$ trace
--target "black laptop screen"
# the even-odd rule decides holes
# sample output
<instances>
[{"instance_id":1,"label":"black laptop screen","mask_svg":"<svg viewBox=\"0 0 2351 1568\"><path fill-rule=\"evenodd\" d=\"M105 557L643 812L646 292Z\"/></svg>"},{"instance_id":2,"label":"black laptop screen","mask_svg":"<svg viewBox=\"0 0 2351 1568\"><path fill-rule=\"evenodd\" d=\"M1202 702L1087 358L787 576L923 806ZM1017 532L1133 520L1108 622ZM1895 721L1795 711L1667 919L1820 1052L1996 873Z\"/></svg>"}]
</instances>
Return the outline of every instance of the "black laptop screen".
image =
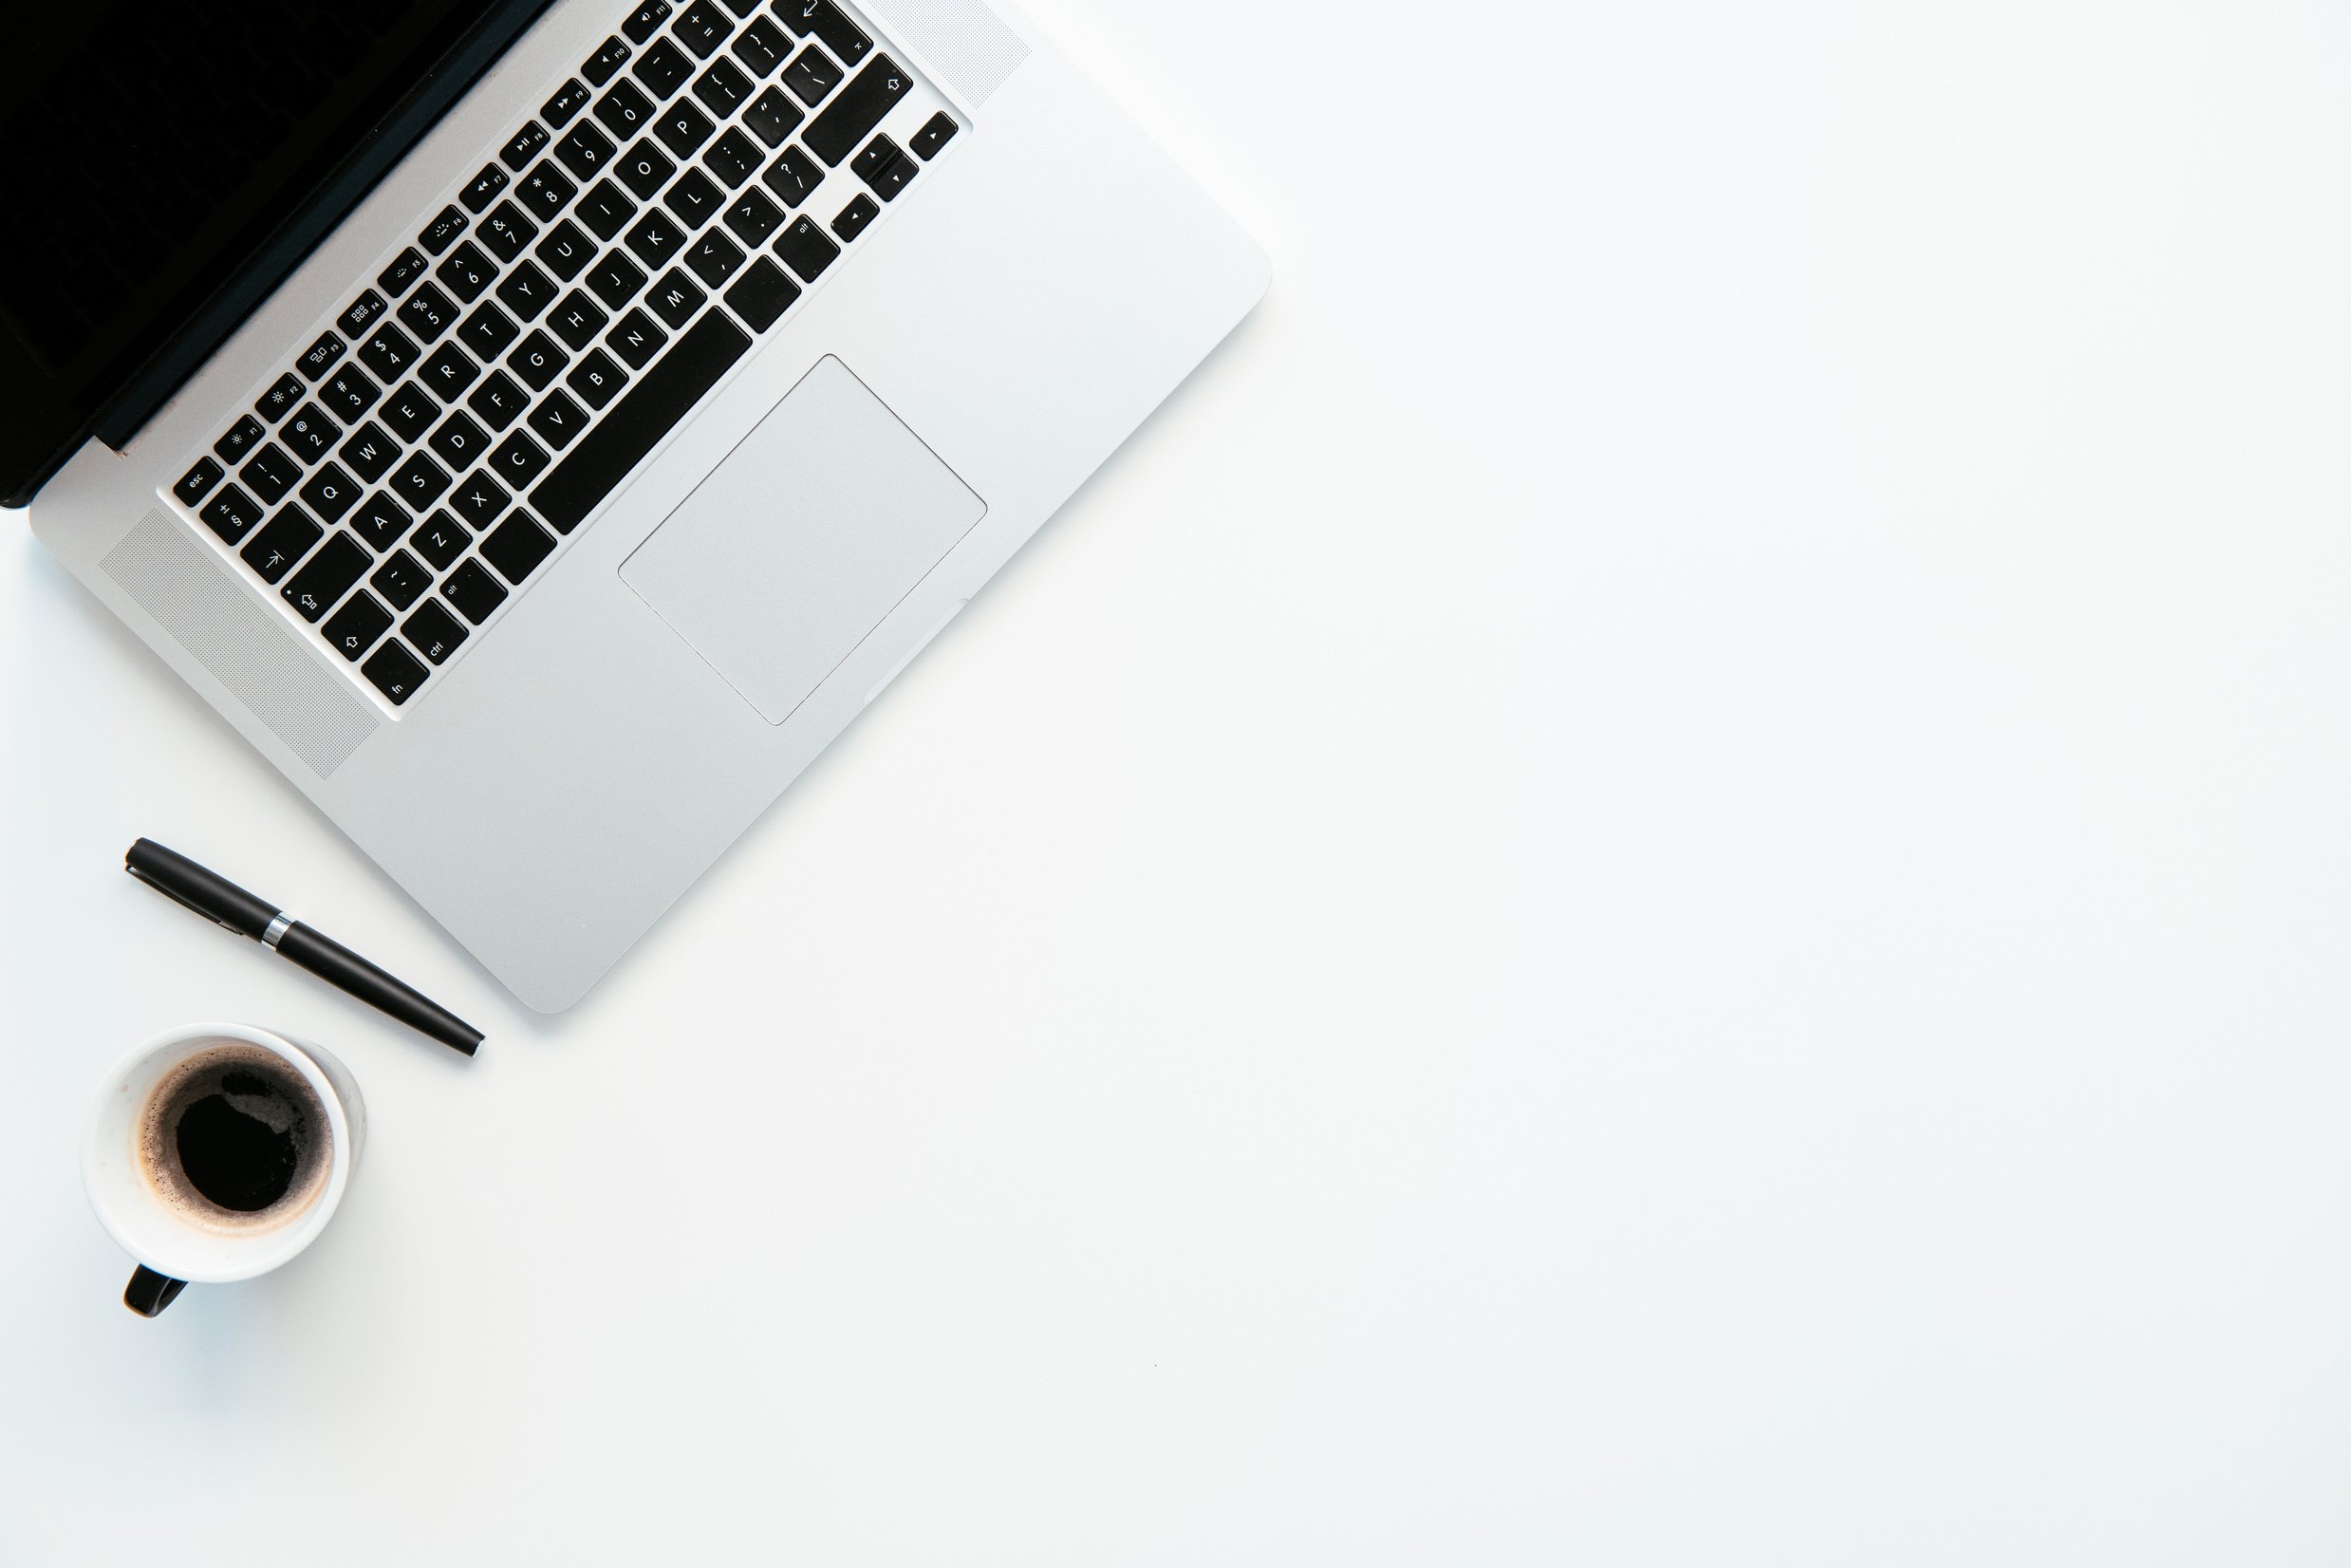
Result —
<instances>
[{"instance_id":1,"label":"black laptop screen","mask_svg":"<svg viewBox=\"0 0 2351 1568\"><path fill-rule=\"evenodd\" d=\"M11 10L0 62L0 199L9 217L0 237L0 497L19 499L100 421L101 410L176 358L187 372L191 332L230 329L364 190L346 189L354 163L382 151L387 118L406 109L479 40L492 15L518 10L512 0L261 0L189 4L70 0ZM319 212L329 193L342 196L334 212Z\"/></svg>"}]
</instances>

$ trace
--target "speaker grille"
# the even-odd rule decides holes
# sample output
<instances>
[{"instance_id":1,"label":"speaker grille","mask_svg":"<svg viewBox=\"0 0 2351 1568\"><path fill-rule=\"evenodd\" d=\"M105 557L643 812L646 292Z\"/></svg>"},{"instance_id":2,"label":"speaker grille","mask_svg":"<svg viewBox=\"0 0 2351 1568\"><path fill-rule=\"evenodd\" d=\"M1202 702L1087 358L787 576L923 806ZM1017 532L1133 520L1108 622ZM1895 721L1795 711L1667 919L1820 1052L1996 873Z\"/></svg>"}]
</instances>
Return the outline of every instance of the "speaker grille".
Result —
<instances>
[{"instance_id":1,"label":"speaker grille","mask_svg":"<svg viewBox=\"0 0 2351 1568\"><path fill-rule=\"evenodd\" d=\"M189 539L180 524L153 509L100 562L109 576L245 707L321 777L329 776L382 722L366 706L338 682L283 624L252 598L213 554Z\"/></svg>"},{"instance_id":2,"label":"speaker grille","mask_svg":"<svg viewBox=\"0 0 2351 1568\"><path fill-rule=\"evenodd\" d=\"M909 43L922 53L925 65L975 108L985 102L1031 54L1029 47L980 0L887 0L886 12Z\"/></svg>"}]
</instances>

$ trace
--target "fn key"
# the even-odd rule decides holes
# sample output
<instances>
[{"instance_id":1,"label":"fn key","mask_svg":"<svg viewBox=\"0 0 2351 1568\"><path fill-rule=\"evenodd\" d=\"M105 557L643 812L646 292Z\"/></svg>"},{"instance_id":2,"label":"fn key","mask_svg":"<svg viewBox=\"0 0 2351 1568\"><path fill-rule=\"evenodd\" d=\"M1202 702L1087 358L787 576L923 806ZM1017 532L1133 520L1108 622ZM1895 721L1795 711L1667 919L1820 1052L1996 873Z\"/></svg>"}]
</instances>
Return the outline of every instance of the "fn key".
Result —
<instances>
[{"instance_id":1,"label":"fn key","mask_svg":"<svg viewBox=\"0 0 2351 1568\"><path fill-rule=\"evenodd\" d=\"M428 676L427 668L397 640L386 641L361 667L363 674L395 705L402 705Z\"/></svg>"}]
</instances>

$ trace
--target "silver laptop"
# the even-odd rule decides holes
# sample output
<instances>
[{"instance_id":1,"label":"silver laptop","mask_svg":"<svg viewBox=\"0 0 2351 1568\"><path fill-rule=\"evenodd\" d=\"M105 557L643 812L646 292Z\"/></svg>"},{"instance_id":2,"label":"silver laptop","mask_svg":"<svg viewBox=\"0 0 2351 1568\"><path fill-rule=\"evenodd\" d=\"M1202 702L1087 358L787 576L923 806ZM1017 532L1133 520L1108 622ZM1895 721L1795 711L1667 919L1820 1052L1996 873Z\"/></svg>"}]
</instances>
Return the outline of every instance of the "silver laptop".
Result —
<instances>
[{"instance_id":1,"label":"silver laptop","mask_svg":"<svg viewBox=\"0 0 2351 1568\"><path fill-rule=\"evenodd\" d=\"M987 0L448 0L133 6L100 3L15 18L0 84L0 159L17 219L0 269L0 486L49 551L527 1004L547 1012L574 1004L1255 305L1269 281L1262 252L1017 11Z\"/></svg>"}]
</instances>

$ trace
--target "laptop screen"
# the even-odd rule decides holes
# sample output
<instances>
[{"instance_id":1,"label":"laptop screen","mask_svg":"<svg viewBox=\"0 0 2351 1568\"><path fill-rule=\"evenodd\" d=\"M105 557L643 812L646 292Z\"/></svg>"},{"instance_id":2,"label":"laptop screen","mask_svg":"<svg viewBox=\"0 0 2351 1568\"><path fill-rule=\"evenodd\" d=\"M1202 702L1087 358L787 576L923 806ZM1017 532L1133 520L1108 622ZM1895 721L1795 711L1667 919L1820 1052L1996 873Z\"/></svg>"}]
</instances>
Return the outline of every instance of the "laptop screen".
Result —
<instances>
[{"instance_id":1,"label":"laptop screen","mask_svg":"<svg viewBox=\"0 0 2351 1568\"><path fill-rule=\"evenodd\" d=\"M0 498L19 502L92 432L123 438L283 276L447 103L470 81L547 0L215 0L158 6L146 0L75 0L11 10L0 57L0 201L9 216L0 252Z\"/></svg>"}]
</instances>

